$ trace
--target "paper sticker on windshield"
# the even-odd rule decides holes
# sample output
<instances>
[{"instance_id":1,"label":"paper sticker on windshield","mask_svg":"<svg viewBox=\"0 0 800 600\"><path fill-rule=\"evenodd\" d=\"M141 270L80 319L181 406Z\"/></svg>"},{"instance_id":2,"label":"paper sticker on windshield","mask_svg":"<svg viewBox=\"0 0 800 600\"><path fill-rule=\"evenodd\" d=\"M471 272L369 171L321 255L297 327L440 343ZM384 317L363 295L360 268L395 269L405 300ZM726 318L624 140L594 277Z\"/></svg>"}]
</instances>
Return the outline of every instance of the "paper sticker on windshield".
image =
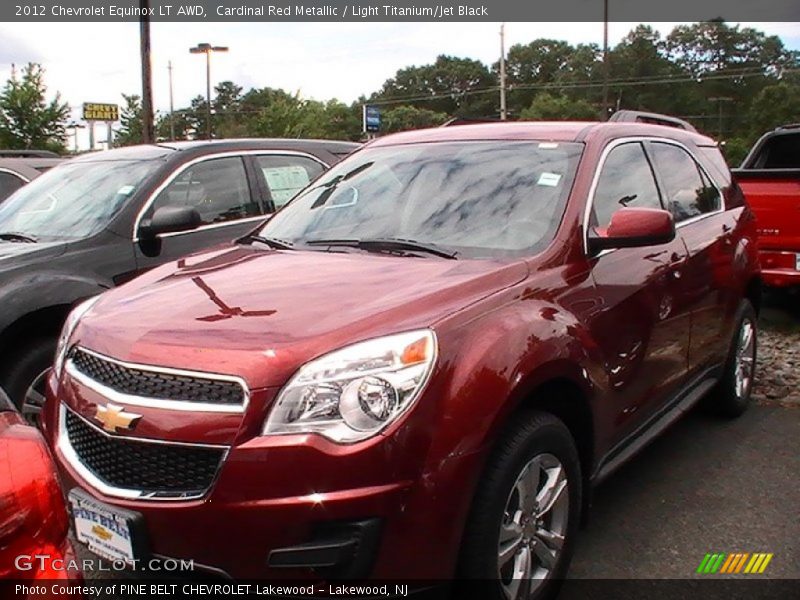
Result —
<instances>
[{"instance_id":1,"label":"paper sticker on windshield","mask_svg":"<svg viewBox=\"0 0 800 600\"><path fill-rule=\"evenodd\" d=\"M133 191L135 186L131 185L125 185L120 188L116 194L125 196L130 195Z\"/></svg>"},{"instance_id":2,"label":"paper sticker on windshield","mask_svg":"<svg viewBox=\"0 0 800 600\"><path fill-rule=\"evenodd\" d=\"M555 187L560 183L561 175L555 173L543 172L540 176L537 182L538 185L551 187Z\"/></svg>"},{"instance_id":3,"label":"paper sticker on windshield","mask_svg":"<svg viewBox=\"0 0 800 600\"><path fill-rule=\"evenodd\" d=\"M554 149L558 148L558 143L550 142L541 142L543 143L539 143L538 147L541 149Z\"/></svg>"}]
</instances>

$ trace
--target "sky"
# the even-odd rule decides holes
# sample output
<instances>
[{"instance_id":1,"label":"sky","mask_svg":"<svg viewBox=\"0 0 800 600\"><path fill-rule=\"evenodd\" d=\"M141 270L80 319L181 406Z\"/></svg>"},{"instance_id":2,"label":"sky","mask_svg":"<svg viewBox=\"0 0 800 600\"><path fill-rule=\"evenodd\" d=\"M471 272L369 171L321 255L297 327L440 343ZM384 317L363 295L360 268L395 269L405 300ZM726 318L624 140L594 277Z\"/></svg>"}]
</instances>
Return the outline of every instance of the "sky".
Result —
<instances>
[{"instance_id":1,"label":"sky","mask_svg":"<svg viewBox=\"0 0 800 600\"><path fill-rule=\"evenodd\" d=\"M230 47L229 53L212 55L212 84L229 79L247 90L253 87L272 87L300 93L301 97L322 100L336 98L347 103L376 90L401 67L431 63L440 54L474 58L490 65L499 58L499 23L151 23L154 106L158 112L169 110L168 61L172 61L175 108L186 106L194 95L205 94L205 57L189 54L188 49L201 42ZM123 103L121 94L140 94L139 25L135 23L0 23L0 84L8 79L12 64L41 63L46 70L45 80L51 93L58 90L78 118L82 102ZM571 43L602 43L603 23L506 23L506 47L541 37L561 39ZM800 50L800 23L742 23L781 37L787 47ZM635 23L610 23L610 45L614 45L634 27ZM649 23L665 36L678 23ZM79 145L86 148L88 136L85 130L80 132ZM103 126L98 126L97 138L104 139Z\"/></svg>"}]
</instances>

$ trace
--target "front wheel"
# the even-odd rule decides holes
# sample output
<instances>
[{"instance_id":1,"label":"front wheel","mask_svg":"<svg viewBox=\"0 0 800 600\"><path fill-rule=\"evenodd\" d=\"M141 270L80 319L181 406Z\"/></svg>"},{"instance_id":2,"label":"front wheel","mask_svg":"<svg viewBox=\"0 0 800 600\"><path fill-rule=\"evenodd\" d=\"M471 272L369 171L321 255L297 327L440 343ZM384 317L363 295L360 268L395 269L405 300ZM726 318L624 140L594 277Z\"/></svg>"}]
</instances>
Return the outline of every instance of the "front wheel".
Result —
<instances>
[{"instance_id":1,"label":"front wheel","mask_svg":"<svg viewBox=\"0 0 800 600\"><path fill-rule=\"evenodd\" d=\"M45 388L46 378L54 358L57 340L45 338L32 340L22 346L8 366L2 376L2 385L11 399L30 423L39 426L42 409L45 401Z\"/></svg>"},{"instance_id":2,"label":"front wheel","mask_svg":"<svg viewBox=\"0 0 800 600\"><path fill-rule=\"evenodd\" d=\"M490 458L476 492L465 532L459 569L460 579L481 579L477 588L465 582L465 591L474 595L480 587L480 597L501 600L529 599L542 600L555 594L568 568L579 521L581 502L581 470L577 451L569 431L559 419L547 413L532 412L517 420L504 436Z\"/></svg>"}]
</instances>

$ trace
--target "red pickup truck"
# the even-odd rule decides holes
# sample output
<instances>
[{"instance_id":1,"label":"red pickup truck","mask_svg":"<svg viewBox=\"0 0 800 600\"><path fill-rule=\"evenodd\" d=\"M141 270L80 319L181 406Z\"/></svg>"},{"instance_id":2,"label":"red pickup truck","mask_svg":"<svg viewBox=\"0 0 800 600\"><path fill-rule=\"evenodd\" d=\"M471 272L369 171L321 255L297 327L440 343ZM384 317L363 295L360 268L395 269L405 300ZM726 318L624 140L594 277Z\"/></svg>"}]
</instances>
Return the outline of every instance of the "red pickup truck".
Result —
<instances>
[{"instance_id":1,"label":"red pickup truck","mask_svg":"<svg viewBox=\"0 0 800 600\"><path fill-rule=\"evenodd\" d=\"M777 128L761 137L744 160L740 168L732 172L756 216L760 250L759 254L764 284L774 287L786 287L800 285L800 123Z\"/></svg>"}]
</instances>

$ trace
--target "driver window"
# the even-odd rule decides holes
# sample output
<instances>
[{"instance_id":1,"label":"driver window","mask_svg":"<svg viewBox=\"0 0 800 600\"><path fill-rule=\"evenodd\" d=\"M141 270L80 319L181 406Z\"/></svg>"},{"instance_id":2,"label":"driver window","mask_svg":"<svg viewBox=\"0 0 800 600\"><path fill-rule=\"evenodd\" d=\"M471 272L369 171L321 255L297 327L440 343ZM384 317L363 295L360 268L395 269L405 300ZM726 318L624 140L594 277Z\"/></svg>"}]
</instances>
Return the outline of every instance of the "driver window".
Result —
<instances>
[{"instance_id":1,"label":"driver window","mask_svg":"<svg viewBox=\"0 0 800 600\"><path fill-rule=\"evenodd\" d=\"M591 224L602 232L607 228L613 214L622 207L662 208L652 169L641 144L632 142L620 145L612 149L603 165L594 196Z\"/></svg>"},{"instance_id":2,"label":"driver window","mask_svg":"<svg viewBox=\"0 0 800 600\"><path fill-rule=\"evenodd\" d=\"M150 210L151 215L159 208L166 206L190 206L196 208L204 224L216 223L257 216L262 214L260 207L251 197L243 161L239 156L202 161L192 166L184 171L159 193Z\"/></svg>"}]
</instances>

